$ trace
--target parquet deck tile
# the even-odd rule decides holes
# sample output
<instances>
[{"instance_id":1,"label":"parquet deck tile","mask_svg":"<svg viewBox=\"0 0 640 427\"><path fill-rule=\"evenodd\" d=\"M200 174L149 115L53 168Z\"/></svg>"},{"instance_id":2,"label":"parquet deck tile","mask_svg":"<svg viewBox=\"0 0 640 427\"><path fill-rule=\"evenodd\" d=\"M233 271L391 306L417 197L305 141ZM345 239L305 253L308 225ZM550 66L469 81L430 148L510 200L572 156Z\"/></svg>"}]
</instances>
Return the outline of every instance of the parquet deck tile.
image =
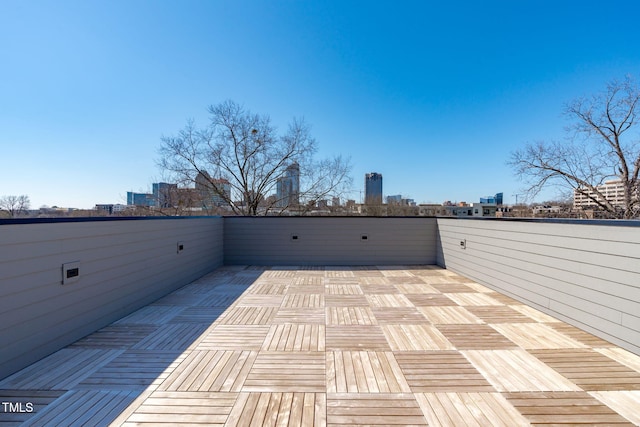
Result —
<instances>
[{"instance_id":1,"label":"parquet deck tile","mask_svg":"<svg viewBox=\"0 0 640 427\"><path fill-rule=\"evenodd\" d=\"M179 313L184 310L184 307L178 306L168 306L157 305L153 306L146 306L123 318L113 323L113 325L134 325L138 324L151 325L160 325L165 324L168 322Z\"/></svg>"},{"instance_id":2,"label":"parquet deck tile","mask_svg":"<svg viewBox=\"0 0 640 427\"><path fill-rule=\"evenodd\" d=\"M450 341L434 326L428 324L410 325L383 325L382 329L392 350L396 351L441 350L453 349L454 347Z\"/></svg>"},{"instance_id":3,"label":"parquet deck tile","mask_svg":"<svg viewBox=\"0 0 640 427\"><path fill-rule=\"evenodd\" d=\"M569 325L565 323L551 323L547 325L556 331L570 337L576 341L586 345L593 348L600 347L611 347L611 343L610 343L587 332L581 330L573 326Z\"/></svg>"},{"instance_id":4,"label":"parquet deck tile","mask_svg":"<svg viewBox=\"0 0 640 427\"><path fill-rule=\"evenodd\" d=\"M587 393L582 391L572 392L563 392L529 393L506 393L504 397L533 425L555 425L559 426L592 425L623 426L632 426L633 424Z\"/></svg>"},{"instance_id":5,"label":"parquet deck tile","mask_svg":"<svg viewBox=\"0 0 640 427\"><path fill-rule=\"evenodd\" d=\"M237 300L236 306L241 307L280 307L285 296L281 295L247 294Z\"/></svg>"},{"instance_id":6,"label":"parquet deck tile","mask_svg":"<svg viewBox=\"0 0 640 427\"><path fill-rule=\"evenodd\" d=\"M324 285L316 286L318 285L291 285L286 289L285 293L286 295L293 294L299 294L320 295L325 294L326 290Z\"/></svg>"},{"instance_id":7,"label":"parquet deck tile","mask_svg":"<svg viewBox=\"0 0 640 427\"><path fill-rule=\"evenodd\" d=\"M128 350L116 357L108 363L81 381L75 388L81 389L118 390L143 390L153 383L162 382L177 365L175 361L180 359L181 352L177 351L161 352L154 350Z\"/></svg>"},{"instance_id":8,"label":"parquet deck tile","mask_svg":"<svg viewBox=\"0 0 640 427\"><path fill-rule=\"evenodd\" d=\"M28 390L69 390L121 354L124 350L71 348L65 348L7 377L0 382L0 390L4 389L17 390L21 389Z\"/></svg>"},{"instance_id":9,"label":"parquet deck tile","mask_svg":"<svg viewBox=\"0 0 640 427\"><path fill-rule=\"evenodd\" d=\"M624 417L635 425L640 426L640 391L599 391L588 393Z\"/></svg>"},{"instance_id":10,"label":"parquet deck tile","mask_svg":"<svg viewBox=\"0 0 640 427\"><path fill-rule=\"evenodd\" d=\"M429 307L433 306L437 307L452 306L457 306L457 304L452 300L445 295L439 293L435 293L415 294L411 293L405 295L408 300L416 307Z\"/></svg>"},{"instance_id":11,"label":"parquet deck tile","mask_svg":"<svg viewBox=\"0 0 640 427\"><path fill-rule=\"evenodd\" d=\"M230 414L225 425L230 427L235 426L326 426L326 393L288 392L278 392L272 393L266 392L264 393L240 393L235 405Z\"/></svg>"},{"instance_id":12,"label":"parquet deck tile","mask_svg":"<svg viewBox=\"0 0 640 427\"><path fill-rule=\"evenodd\" d=\"M254 363L242 387L242 391L257 392L319 392L324 393L326 389L325 366L325 352L260 352Z\"/></svg>"},{"instance_id":13,"label":"parquet deck tile","mask_svg":"<svg viewBox=\"0 0 640 427\"><path fill-rule=\"evenodd\" d=\"M227 311L224 316L220 320L220 324L233 325L268 325L272 321L276 314L278 309L277 307L244 307L236 306Z\"/></svg>"},{"instance_id":14,"label":"parquet deck tile","mask_svg":"<svg viewBox=\"0 0 640 427\"><path fill-rule=\"evenodd\" d=\"M486 379L500 392L523 391L580 391L578 386L524 350L518 349L516 350L469 350L461 352Z\"/></svg>"},{"instance_id":15,"label":"parquet deck tile","mask_svg":"<svg viewBox=\"0 0 640 427\"><path fill-rule=\"evenodd\" d=\"M394 285L397 290L404 294L410 299L412 297L427 296L424 294L435 294L439 296L440 292L432 286L425 283L421 284L396 284Z\"/></svg>"},{"instance_id":16,"label":"parquet deck tile","mask_svg":"<svg viewBox=\"0 0 640 427\"><path fill-rule=\"evenodd\" d=\"M256 351L240 350L226 350L213 351L197 350L189 353L179 367L173 370L159 386L157 390L166 391L197 391L236 392L240 391L258 354Z\"/></svg>"},{"instance_id":17,"label":"parquet deck tile","mask_svg":"<svg viewBox=\"0 0 640 427\"><path fill-rule=\"evenodd\" d=\"M506 427L529 426L528 420L519 412L499 393L475 392L448 392L432 393L416 393L416 399L423 411L430 427L443 426L502 426Z\"/></svg>"},{"instance_id":18,"label":"parquet deck tile","mask_svg":"<svg viewBox=\"0 0 640 427\"><path fill-rule=\"evenodd\" d=\"M130 348L151 334L159 329L159 325L138 325L114 324L103 328L73 343L69 348L96 348L119 349L125 349Z\"/></svg>"},{"instance_id":19,"label":"parquet deck tile","mask_svg":"<svg viewBox=\"0 0 640 427\"><path fill-rule=\"evenodd\" d=\"M372 311L378 324L414 324L429 323L428 319L414 307L373 307Z\"/></svg>"},{"instance_id":20,"label":"parquet deck tile","mask_svg":"<svg viewBox=\"0 0 640 427\"><path fill-rule=\"evenodd\" d=\"M366 295L367 300L368 300L371 307L414 307L412 303L403 295L399 294L376 294L374 295Z\"/></svg>"},{"instance_id":21,"label":"parquet deck tile","mask_svg":"<svg viewBox=\"0 0 640 427\"><path fill-rule=\"evenodd\" d=\"M488 324L517 323L532 323L536 321L508 306L480 306L474 307L468 306L464 308L475 316Z\"/></svg>"},{"instance_id":22,"label":"parquet deck tile","mask_svg":"<svg viewBox=\"0 0 640 427\"><path fill-rule=\"evenodd\" d=\"M591 349L565 349L552 350L530 350L531 354L579 386L586 391L593 391L606 390L610 391L621 390L640 390L640 373L602 354Z\"/></svg>"},{"instance_id":23,"label":"parquet deck tile","mask_svg":"<svg viewBox=\"0 0 640 427\"><path fill-rule=\"evenodd\" d=\"M472 324L480 324L484 322L481 319L475 316L472 312L461 306L421 306L417 308L431 323L440 325L453 324L453 325Z\"/></svg>"},{"instance_id":24,"label":"parquet deck tile","mask_svg":"<svg viewBox=\"0 0 640 427\"><path fill-rule=\"evenodd\" d=\"M167 322L168 324L181 323L179 324L192 323L204 325L209 325L216 321L224 313L225 309L224 307L212 307L197 306L185 308L177 315Z\"/></svg>"},{"instance_id":25,"label":"parquet deck tile","mask_svg":"<svg viewBox=\"0 0 640 427\"><path fill-rule=\"evenodd\" d=\"M329 295L360 295L364 294L359 284L331 284L325 286L325 293Z\"/></svg>"},{"instance_id":26,"label":"parquet deck tile","mask_svg":"<svg viewBox=\"0 0 640 427\"><path fill-rule=\"evenodd\" d=\"M313 324L280 324L271 326L267 335L263 342L262 350L269 351L325 351L325 325Z\"/></svg>"},{"instance_id":27,"label":"parquet deck tile","mask_svg":"<svg viewBox=\"0 0 640 427\"><path fill-rule=\"evenodd\" d=\"M439 291L439 292L447 294L450 293L471 293L475 291L472 288L464 284L460 283L451 282L450 278L442 278L430 277L427 281L431 286Z\"/></svg>"},{"instance_id":28,"label":"parquet deck tile","mask_svg":"<svg viewBox=\"0 0 640 427\"><path fill-rule=\"evenodd\" d=\"M346 306L350 307L352 306L369 307L369 303L367 299L363 294L359 295L325 295L325 307L341 307Z\"/></svg>"},{"instance_id":29,"label":"parquet deck tile","mask_svg":"<svg viewBox=\"0 0 640 427\"><path fill-rule=\"evenodd\" d=\"M559 320L552 317L548 315L543 313L536 309L525 305L519 304L514 305L510 305L510 307L519 312L533 319L537 322L542 323L553 323L560 322Z\"/></svg>"},{"instance_id":30,"label":"parquet deck tile","mask_svg":"<svg viewBox=\"0 0 640 427\"><path fill-rule=\"evenodd\" d=\"M328 326L347 325L377 325L378 323L373 311L370 307L360 306L338 306L326 307L326 323Z\"/></svg>"},{"instance_id":31,"label":"parquet deck tile","mask_svg":"<svg viewBox=\"0 0 640 427\"><path fill-rule=\"evenodd\" d=\"M327 426L389 426L393 425L412 426L426 426L427 422L413 394L407 393L381 394L331 393L327 395Z\"/></svg>"},{"instance_id":32,"label":"parquet deck tile","mask_svg":"<svg viewBox=\"0 0 640 427\"><path fill-rule=\"evenodd\" d=\"M383 284L373 285L369 284L367 285L361 284L360 286L363 293L366 294L400 294L400 291L393 285L387 284Z\"/></svg>"},{"instance_id":33,"label":"parquet deck tile","mask_svg":"<svg viewBox=\"0 0 640 427\"><path fill-rule=\"evenodd\" d=\"M327 350L356 350L389 351L391 349L380 327L367 325L363 326L326 326L326 346Z\"/></svg>"},{"instance_id":34,"label":"parquet deck tile","mask_svg":"<svg viewBox=\"0 0 640 427\"><path fill-rule=\"evenodd\" d=\"M458 350L465 349L489 350L494 349L509 349L516 348L517 345L488 325L482 324L439 324L435 326Z\"/></svg>"},{"instance_id":35,"label":"parquet deck tile","mask_svg":"<svg viewBox=\"0 0 640 427\"><path fill-rule=\"evenodd\" d=\"M458 351L421 351L419 352L394 352L395 357L410 387L413 392L496 392L491 385L471 363Z\"/></svg>"},{"instance_id":36,"label":"parquet deck tile","mask_svg":"<svg viewBox=\"0 0 640 427\"><path fill-rule=\"evenodd\" d=\"M549 349L572 348L583 348L586 346L574 340L568 336L557 331L546 325L537 323L525 323L519 324L516 323L512 324L496 324L491 326L501 334L525 349Z\"/></svg>"},{"instance_id":37,"label":"parquet deck tile","mask_svg":"<svg viewBox=\"0 0 640 427\"><path fill-rule=\"evenodd\" d=\"M21 403L26 410L26 403L31 403L32 407L32 412L7 412L3 407L0 417L0 426L5 427L16 427L21 425L26 421L34 417L34 414L39 414L51 403L67 392L66 390L20 390L0 389L0 402L6 402Z\"/></svg>"},{"instance_id":38,"label":"parquet deck tile","mask_svg":"<svg viewBox=\"0 0 640 427\"><path fill-rule=\"evenodd\" d=\"M248 290L249 293L254 294L279 295L284 295L289 285L281 282L273 283L268 283L264 282L255 284Z\"/></svg>"},{"instance_id":39,"label":"parquet deck tile","mask_svg":"<svg viewBox=\"0 0 640 427\"><path fill-rule=\"evenodd\" d=\"M325 325L325 308L279 308L275 316L271 321L273 324L290 323L319 324Z\"/></svg>"},{"instance_id":40,"label":"parquet deck tile","mask_svg":"<svg viewBox=\"0 0 640 427\"><path fill-rule=\"evenodd\" d=\"M494 299L490 296L485 293L477 292L471 293L449 293L447 296L459 305L462 306L499 306L503 304Z\"/></svg>"},{"instance_id":41,"label":"parquet deck tile","mask_svg":"<svg viewBox=\"0 0 640 427\"><path fill-rule=\"evenodd\" d=\"M21 426L108 426L111 420L130 405L135 398L137 393L133 391L110 390L106 391L96 390L71 390L56 400L55 405L51 405L23 423Z\"/></svg>"},{"instance_id":42,"label":"parquet deck tile","mask_svg":"<svg viewBox=\"0 0 640 427\"><path fill-rule=\"evenodd\" d=\"M214 328L207 332L196 348L200 350L260 350L265 339L270 329L269 325L222 325L218 324Z\"/></svg>"},{"instance_id":43,"label":"parquet deck tile","mask_svg":"<svg viewBox=\"0 0 640 427\"><path fill-rule=\"evenodd\" d=\"M418 285L425 284L425 282L422 278L410 275L404 275L402 276L385 276L389 283L397 285L407 285L411 284Z\"/></svg>"},{"instance_id":44,"label":"parquet deck tile","mask_svg":"<svg viewBox=\"0 0 640 427\"><path fill-rule=\"evenodd\" d=\"M13 402L24 399L34 402L34 413L0 413L0 427L18 425L112 425L116 426L289 425L498 425L559 424L640 425L640 357L452 272L433 266L293 267L226 266L0 381L0 398Z\"/></svg>"},{"instance_id":45,"label":"parquet deck tile","mask_svg":"<svg viewBox=\"0 0 640 427\"><path fill-rule=\"evenodd\" d=\"M167 351L178 350L185 350L192 343L206 330L209 325L205 324L191 323L181 323L179 324L168 324L150 334L130 348L134 349Z\"/></svg>"},{"instance_id":46,"label":"parquet deck tile","mask_svg":"<svg viewBox=\"0 0 640 427\"><path fill-rule=\"evenodd\" d=\"M325 296L323 293L311 294L298 294L288 293L284 298L281 304L281 307L286 308L321 308L325 307Z\"/></svg>"},{"instance_id":47,"label":"parquet deck tile","mask_svg":"<svg viewBox=\"0 0 640 427\"><path fill-rule=\"evenodd\" d=\"M406 393L411 391L392 352L358 351L331 351L326 353L327 361L326 369L328 393Z\"/></svg>"},{"instance_id":48,"label":"parquet deck tile","mask_svg":"<svg viewBox=\"0 0 640 427\"><path fill-rule=\"evenodd\" d=\"M595 348L596 351L640 373L640 356L618 347L614 347L610 344L605 348Z\"/></svg>"},{"instance_id":49,"label":"parquet deck tile","mask_svg":"<svg viewBox=\"0 0 640 427\"><path fill-rule=\"evenodd\" d=\"M497 301L498 301L505 305L521 305L522 303L513 298L495 291L491 290L492 291L487 293L487 294Z\"/></svg>"},{"instance_id":50,"label":"parquet deck tile","mask_svg":"<svg viewBox=\"0 0 640 427\"><path fill-rule=\"evenodd\" d=\"M126 427L151 425L156 426L214 426L221 427L225 425L238 398L239 393L199 392L176 392L156 391L150 395L122 425Z\"/></svg>"}]
</instances>

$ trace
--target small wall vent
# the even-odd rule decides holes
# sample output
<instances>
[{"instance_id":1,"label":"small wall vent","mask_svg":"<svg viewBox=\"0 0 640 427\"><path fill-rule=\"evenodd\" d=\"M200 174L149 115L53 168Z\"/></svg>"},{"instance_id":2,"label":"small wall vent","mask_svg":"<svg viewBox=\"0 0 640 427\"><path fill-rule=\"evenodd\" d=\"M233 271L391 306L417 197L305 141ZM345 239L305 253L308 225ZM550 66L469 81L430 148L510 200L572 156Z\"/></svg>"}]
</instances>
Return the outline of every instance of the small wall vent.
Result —
<instances>
[{"instance_id":1,"label":"small wall vent","mask_svg":"<svg viewBox=\"0 0 640 427\"><path fill-rule=\"evenodd\" d=\"M71 262L62 264L62 284L65 285L70 284L76 282L80 279L80 272L79 268L80 266L80 261Z\"/></svg>"}]
</instances>

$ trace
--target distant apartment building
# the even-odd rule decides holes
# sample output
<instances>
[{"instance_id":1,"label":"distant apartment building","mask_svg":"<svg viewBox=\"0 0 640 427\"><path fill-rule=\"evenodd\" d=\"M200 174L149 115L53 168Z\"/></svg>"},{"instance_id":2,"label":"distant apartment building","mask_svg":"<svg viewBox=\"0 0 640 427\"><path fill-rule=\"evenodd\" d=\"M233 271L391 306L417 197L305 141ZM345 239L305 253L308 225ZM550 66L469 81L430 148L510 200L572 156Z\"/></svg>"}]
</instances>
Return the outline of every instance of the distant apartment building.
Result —
<instances>
[{"instance_id":1,"label":"distant apartment building","mask_svg":"<svg viewBox=\"0 0 640 427\"><path fill-rule=\"evenodd\" d=\"M365 174L365 205L381 205L383 198L383 179L382 174L374 172Z\"/></svg>"},{"instance_id":2,"label":"distant apartment building","mask_svg":"<svg viewBox=\"0 0 640 427\"><path fill-rule=\"evenodd\" d=\"M480 198L480 203L487 204L492 204L499 205L497 206L503 205L503 193L497 193L496 195L492 196L488 196L485 198Z\"/></svg>"},{"instance_id":3,"label":"distant apartment building","mask_svg":"<svg viewBox=\"0 0 640 427\"><path fill-rule=\"evenodd\" d=\"M152 192L155 202L155 206L161 208L173 207L176 203L175 199L177 192L177 184L167 183L162 182L158 183L152 183Z\"/></svg>"},{"instance_id":4,"label":"distant apartment building","mask_svg":"<svg viewBox=\"0 0 640 427\"><path fill-rule=\"evenodd\" d=\"M614 206L623 208L625 207L624 194L624 186L621 180L610 180L612 181L607 181L602 185L595 187L602 195L607 200ZM574 189L574 200L573 204L574 208L593 208L597 206L596 202L592 198L599 200L602 200L600 196L594 191L582 188L584 189ZM636 190L635 199L639 198L638 189L636 186Z\"/></svg>"},{"instance_id":5,"label":"distant apartment building","mask_svg":"<svg viewBox=\"0 0 640 427\"><path fill-rule=\"evenodd\" d=\"M127 205L132 206L144 206L148 207L155 206L155 200L152 194L145 193L127 192Z\"/></svg>"},{"instance_id":6,"label":"distant apartment building","mask_svg":"<svg viewBox=\"0 0 640 427\"><path fill-rule=\"evenodd\" d=\"M431 204L422 204L418 205L418 214L422 216L433 216L456 217L496 217L497 205L493 204L477 203L473 203L469 204L462 202L456 205L452 204L443 205Z\"/></svg>"},{"instance_id":7,"label":"distant apartment building","mask_svg":"<svg viewBox=\"0 0 640 427\"><path fill-rule=\"evenodd\" d=\"M202 207L206 208L228 206L228 200L231 200L231 185L228 180L220 178L211 178L207 172L201 172L196 176L195 183L195 187L202 205Z\"/></svg>"},{"instance_id":8,"label":"distant apartment building","mask_svg":"<svg viewBox=\"0 0 640 427\"><path fill-rule=\"evenodd\" d=\"M287 167L283 175L277 179L276 186L276 206L281 207L292 207L300 205L300 167L296 162Z\"/></svg>"}]
</instances>

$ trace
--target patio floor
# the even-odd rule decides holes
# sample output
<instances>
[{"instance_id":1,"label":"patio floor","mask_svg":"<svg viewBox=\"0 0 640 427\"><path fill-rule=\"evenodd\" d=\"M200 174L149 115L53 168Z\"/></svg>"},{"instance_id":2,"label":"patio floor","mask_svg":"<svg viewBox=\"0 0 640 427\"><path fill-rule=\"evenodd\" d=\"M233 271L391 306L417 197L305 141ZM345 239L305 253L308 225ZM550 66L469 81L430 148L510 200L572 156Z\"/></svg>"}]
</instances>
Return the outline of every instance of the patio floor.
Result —
<instances>
[{"instance_id":1,"label":"patio floor","mask_svg":"<svg viewBox=\"0 0 640 427\"><path fill-rule=\"evenodd\" d=\"M0 407L0 425L339 425L569 425L640 425L640 357L449 271L434 266L410 267L224 267L198 280L34 364L0 382L0 401L33 405L33 412L7 411L7 406Z\"/></svg>"}]
</instances>

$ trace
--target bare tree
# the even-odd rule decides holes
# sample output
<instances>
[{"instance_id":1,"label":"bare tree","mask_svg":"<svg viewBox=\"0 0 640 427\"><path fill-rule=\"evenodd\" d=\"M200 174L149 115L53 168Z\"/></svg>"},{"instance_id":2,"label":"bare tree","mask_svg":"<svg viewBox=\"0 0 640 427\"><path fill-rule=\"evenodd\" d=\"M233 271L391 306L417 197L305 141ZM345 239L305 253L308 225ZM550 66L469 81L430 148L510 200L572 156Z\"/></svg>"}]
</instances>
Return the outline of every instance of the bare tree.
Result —
<instances>
[{"instance_id":1,"label":"bare tree","mask_svg":"<svg viewBox=\"0 0 640 427\"><path fill-rule=\"evenodd\" d=\"M30 201L27 195L14 196L16 195L10 195L6 196L2 196L0 199L0 211L6 211L11 219L24 214L29 210L30 206Z\"/></svg>"},{"instance_id":2,"label":"bare tree","mask_svg":"<svg viewBox=\"0 0 640 427\"><path fill-rule=\"evenodd\" d=\"M628 77L621 81L614 81L608 84L606 90L590 98L579 99L568 105L565 114L574 122L567 129L568 137L565 142L543 142L529 143L523 149L513 152L508 163L513 167L515 172L528 186L525 190L529 196L535 196L544 186L557 185L588 197L594 206L616 218L636 218L640 213L639 187L640 159L640 141L638 133L634 132L639 111L640 91L632 78ZM624 190L623 204L616 204L600 187L608 180L619 180Z\"/></svg>"},{"instance_id":3,"label":"bare tree","mask_svg":"<svg viewBox=\"0 0 640 427\"><path fill-rule=\"evenodd\" d=\"M159 166L180 184L186 186L193 183L218 197L237 215L281 214L287 211L303 214L319 200L342 195L350 185L350 162L340 157L318 161L312 159L318 145L310 132L310 126L302 120L294 119L285 134L278 135L268 116L254 114L231 100L209 107L210 125L200 129L191 121L175 136L161 137Z\"/></svg>"}]
</instances>

